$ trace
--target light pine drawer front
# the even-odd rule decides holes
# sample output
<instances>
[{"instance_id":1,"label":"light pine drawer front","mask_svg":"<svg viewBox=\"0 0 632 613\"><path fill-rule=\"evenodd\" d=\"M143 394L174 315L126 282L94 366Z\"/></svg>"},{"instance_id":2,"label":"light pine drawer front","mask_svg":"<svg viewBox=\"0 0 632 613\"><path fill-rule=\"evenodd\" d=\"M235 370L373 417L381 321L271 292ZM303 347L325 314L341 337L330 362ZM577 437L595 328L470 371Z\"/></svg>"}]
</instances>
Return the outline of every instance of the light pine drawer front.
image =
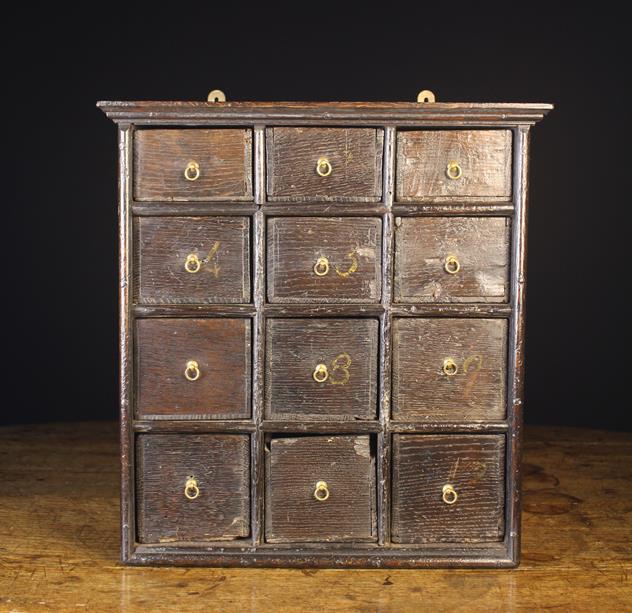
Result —
<instances>
[{"instance_id":1,"label":"light pine drawer front","mask_svg":"<svg viewBox=\"0 0 632 613\"><path fill-rule=\"evenodd\" d=\"M270 419L376 419L377 404L378 321L374 319L268 319L266 335L266 413Z\"/></svg>"},{"instance_id":2,"label":"light pine drawer front","mask_svg":"<svg viewBox=\"0 0 632 613\"><path fill-rule=\"evenodd\" d=\"M505 201L511 198L512 133L508 130L415 130L397 132L396 200L401 202L466 200Z\"/></svg>"},{"instance_id":3,"label":"light pine drawer front","mask_svg":"<svg viewBox=\"0 0 632 613\"><path fill-rule=\"evenodd\" d=\"M250 279L250 217L141 217L136 219L135 232L136 258L136 301L140 304L197 304L220 303L247 303L251 300Z\"/></svg>"},{"instance_id":4,"label":"light pine drawer front","mask_svg":"<svg viewBox=\"0 0 632 613\"><path fill-rule=\"evenodd\" d=\"M393 419L405 421L436 422L461 422L499 420L504 419L506 411L507 319L395 318L393 327Z\"/></svg>"},{"instance_id":5,"label":"light pine drawer front","mask_svg":"<svg viewBox=\"0 0 632 613\"><path fill-rule=\"evenodd\" d=\"M510 257L509 252L511 223L509 218L464 218L402 217L395 220L395 256L394 301L399 302L507 302L508 294Z\"/></svg>"},{"instance_id":6,"label":"light pine drawer front","mask_svg":"<svg viewBox=\"0 0 632 613\"><path fill-rule=\"evenodd\" d=\"M378 303L381 296L381 219L346 217L335 218L280 217L268 219L267 270L267 290L268 300L273 303L324 303L328 302L351 303Z\"/></svg>"},{"instance_id":7,"label":"light pine drawer front","mask_svg":"<svg viewBox=\"0 0 632 613\"><path fill-rule=\"evenodd\" d=\"M142 543L158 543L224 540L250 536L250 530L250 443L248 435L201 434L142 434L137 437L136 450L137 476L136 484L138 541Z\"/></svg>"},{"instance_id":8,"label":"light pine drawer front","mask_svg":"<svg viewBox=\"0 0 632 613\"><path fill-rule=\"evenodd\" d=\"M302 542L375 541L375 471L369 436L338 436L332 435L294 438L273 438L267 447L266 456L266 541L271 543Z\"/></svg>"},{"instance_id":9,"label":"light pine drawer front","mask_svg":"<svg viewBox=\"0 0 632 613\"><path fill-rule=\"evenodd\" d=\"M382 193L383 131L369 128L330 128L276 127L266 129L267 179L267 191L269 200L276 201L378 201Z\"/></svg>"},{"instance_id":10,"label":"light pine drawer front","mask_svg":"<svg viewBox=\"0 0 632 613\"><path fill-rule=\"evenodd\" d=\"M162 319L141 319L136 321L137 365L136 371L137 389L137 413L142 418L161 417L199 419L226 418L245 418L250 416L251 346L251 320L246 318L177 319L166 318Z\"/></svg>"},{"instance_id":11,"label":"light pine drawer front","mask_svg":"<svg viewBox=\"0 0 632 613\"><path fill-rule=\"evenodd\" d=\"M177 201L252 200L252 131L248 129L228 129L141 129L136 131L134 137L134 199L142 201Z\"/></svg>"},{"instance_id":12,"label":"light pine drawer front","mask_svg":"<svg viewBox=\"0 0 632 613\"><path fill-rule=\"evenodd\" d=\"M430 543L435 542L468 543L501 541L504 535L504 478L505 444L504 435L420 435L394 434L393 438L392 529L392 540L397 543Z\"/></svg>"}]
</instances>

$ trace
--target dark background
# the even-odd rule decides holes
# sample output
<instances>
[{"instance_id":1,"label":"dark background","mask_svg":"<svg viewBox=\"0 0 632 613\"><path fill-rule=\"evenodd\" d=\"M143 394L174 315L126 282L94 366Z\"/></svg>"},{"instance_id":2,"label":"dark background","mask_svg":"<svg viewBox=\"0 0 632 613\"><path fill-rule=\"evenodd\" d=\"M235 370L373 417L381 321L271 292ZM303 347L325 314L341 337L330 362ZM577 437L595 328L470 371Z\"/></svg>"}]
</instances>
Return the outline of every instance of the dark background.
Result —
<instances>
[{"instance_id":1,"label":"dark background","mask_svg":"<svg viewBox=\"0 0 632 613\"><path fill-rule=\"evenodd\" d=\"M415 100L419 89L433 89L439 101L514 101L555 103L557 109L533 130L529 225L527 378L525 414L528 423L575 425L632 430L630 407L620 401L627 374L625 325L629 310L622 298L629 274L623 214L630 205L630 174L626 147L629 101L623 99L629 74L623 24L596 9L555 12L556 7L506 3L502 12L467 11L457 3L398 11L396 5L379 5L380 12L344 16L340 4L300 4L306 16L293 22L283 15L253 14L245 3L231 20L218 12L218 3L169 3L169 11L134 12L130 5L89 5L86 12L34 8L10 22L18 44L4 50L5 116L4 168L10 172L3 209L5 249L3 258L5 319L5 398L2 422L115 419L117 415L116 127L94 106L98 99L205 99L208 91L219 87L233 100Z\"/></svg>"}]
</instances>

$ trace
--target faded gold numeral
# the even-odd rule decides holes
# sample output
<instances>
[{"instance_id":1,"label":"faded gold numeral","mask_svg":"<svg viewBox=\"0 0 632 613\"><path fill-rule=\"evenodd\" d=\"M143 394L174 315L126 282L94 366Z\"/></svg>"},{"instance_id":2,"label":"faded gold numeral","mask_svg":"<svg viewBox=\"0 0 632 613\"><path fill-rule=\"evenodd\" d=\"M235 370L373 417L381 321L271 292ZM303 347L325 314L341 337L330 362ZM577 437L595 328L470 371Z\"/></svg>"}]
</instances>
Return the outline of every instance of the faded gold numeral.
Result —
<instances>
[{"instance_id":1,"label":"faded gold numeral","mask_svg":"<svg viewBox=\"0 0 632 613\"><path fill-rule=\"evenodd\" d=\"M356 252L353 250L346 256L351 262L349 268L346 270L342 270L337 266L335 266L335 270L337 275L344 278L349 277L353 273L357 271L358 267L358 261Z\"/></svg>"},{"instance_id":2,"label":"faded gold numeral","mask_svg":"<svg viewBox=\"0 0 632 613\"><path fill-rule=\"evenodd\" d=\"M317 383L323 384L327 381L333 385L345 385L350 379L350 367L352 363L351 357L346 353L341 353L334 358L330 363L330 368L328 369L326 364L322 363L318 364L312 374L312 376Z\"/></svg>"},{"instance_id":3,"label":"faded gold numeral","mask_svg":"<svg viewBox=\"0 0 632 613\"><path fill-rule=\"evenodd\" d=\"M341 353L332 360L331 365L332 378L330 376L330 382L334 385L344 385L350 380L350 373L349 369L351 365L352 361L350 357L347 353Z\"/></svg>"},{"instance_id":4,"label":"faded gold numeral","mask_svg":"<svg viewBox=\"0 0 632 613\"><path fill-rule=\"evenodd\" d=\"M465 359L463 363L463 372L466 373L471 369L475 372L481 369L483 361L483 357L480 355L472 355Z\"/></svg>"}]
</instances>

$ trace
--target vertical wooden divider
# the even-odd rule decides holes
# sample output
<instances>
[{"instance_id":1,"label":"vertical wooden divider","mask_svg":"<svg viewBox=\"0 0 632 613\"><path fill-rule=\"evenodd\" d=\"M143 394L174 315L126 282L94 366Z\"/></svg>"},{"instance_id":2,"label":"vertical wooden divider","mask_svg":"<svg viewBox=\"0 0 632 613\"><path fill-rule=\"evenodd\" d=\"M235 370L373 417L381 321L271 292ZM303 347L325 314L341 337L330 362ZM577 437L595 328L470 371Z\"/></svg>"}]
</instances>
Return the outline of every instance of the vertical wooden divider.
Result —
<instances>
[{"instance_id":1,"label":"vertical wooden divider","mask_svg":"<svg viewBox=\"0 0 632 613\"><path fill-rule=\"evenodd\" d=\"M390 421L391 401L391 336L392 316L391 312L393 261L393 215L392 210L394 187L395 159L395 127L386 126L384 135L383 180L383 202L387 210L383 215L382 242L382 304L384 311L380 318L380 352L379 419L381 427L377 442L378 526L378 544L383 545L390 540L390 483L391 447Z\"/></svg>"},{"instance_id":2,"label":"vertical wooden divider","mask_svg":"<svg viewBox=\"0 0 632 613\"><path fill-rule=\"evenodd\" d=\"M261 126L254 126L254 192L255 204L259 206L254 214L253 225L253 252L254 264L252 268L253 280L253 296L255 311L253 322L253 380L252 417L256 430L251 436L251 505L252 539L255 546L260 545L263 540L262 526L264 525L264 435L262 431L265 357L265 316L263 310L265 299L265 215L261 208L265 201L265 128Z\"/></svg>"}]
</instances>

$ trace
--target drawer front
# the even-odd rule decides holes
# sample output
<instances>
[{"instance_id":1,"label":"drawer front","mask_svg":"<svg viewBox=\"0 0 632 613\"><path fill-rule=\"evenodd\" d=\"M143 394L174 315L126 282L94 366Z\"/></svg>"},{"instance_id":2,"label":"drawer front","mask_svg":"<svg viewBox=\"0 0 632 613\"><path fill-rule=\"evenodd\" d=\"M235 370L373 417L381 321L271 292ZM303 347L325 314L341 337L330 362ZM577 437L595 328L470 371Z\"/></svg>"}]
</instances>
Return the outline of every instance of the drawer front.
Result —
<instances>
[{"instance_id":1,"label":"drawer front","mask_svg":"<svg viewBox=\"0 0 632 613\"><path fill-rule=\"evenodd\" d=\"M378 355L378 321L374 319L269 319L267 323L266 340L266 413L269 418L293 419L375 419L377 406L376 383Z\"/></svg>"},{"instance_id":2,"label":"drawer front","mask_svg":"<svg viewBox=\"0 0 632 613\"><path fill-rule=\"evenodd\" d=\"M456 543L501 541L504 535L504 471L505 441L503 435L395 435L393 437L392 540L397 543L451 542Z\"/></svg>"},{"instance_id":3,"label":"drawer front","mask_svg":"<svg viewBox=\"0 0 632 613\"><path fill-rule=\"evenodd\" d=\"M348 303L379 302L381 295L381 220L377 218L273 218L268 221L268 247L267 254L268 276L268 300L273 303L292 303L337 302Z\"/></svg>"},{"instance_id":4,"label":"drawer front","mask_svg":"<svg viewBox=\"0 0 632 613\"><path fill-rule=\"evenodd\" d=\"M266 541L271 542L367 541L374 540L375 480L374 462L372 458L369 436L333 436L311 436L296 438L273 438L267 447L266 456Z\"/></svg>"},{"instance_id":5,"label":"drawer front","mask_svg":"<svg viewBox=\"0 0 632 613\"><path fill-rule=\"evenodd\" d=\"M250 416L251 323L249 319L218 318L214 319L141 319L136 322L138 395L137 400L138 413L140 417L159 416L194 418L242 418Z\"/></svg>"},{"instance_id":6,"label":"drawer front","mask_svg":"<svg viewBox=\"0 0 632 613\"><path fill-rule=\"evenodd\" d=\"M252 132L248 129L142 129L135 132L134 141L134 199L139 200L173 201L236 200L252 200Z\"/></svg>"},{"instance_id":7,"label":"drawer front","mask_svg":"<svg viewBox=\"0 0 632 613\"><path fill-rule=\"evenodd\" d=\"M508 130L467 130L429 131L402 131L397 134L396 196L398 201L446 200L464 198L505 201L511 198L512 133Z\"/></svg>"},{"instance_id":8,"label":"drawer front","mask_svg":"<svg viewBox=\"0 0 632 613\"><path fill-rule=\"evenodd\" d=\"M395 318L393 326L393 419L405 421L438 422L499 420L505 418L507 321L503 319L451 319Z\"/></svg>"},{"instance_id":9,"label":"drawer front","mask_svg":"<svg viewBox=\"0 0 632 613\"><path fill-rule=\"evenodd\" d=\"M139 217L136 222L137 265L135 289L137 303L142 304L178 304L245 303L250 301L250 217L205 217L201 218Z\"/></svg>"},{"instance_id":10,"label":"drawer front","mask_svg":"<svg viewBox=\"0 0 632 613\"><path fill-rule=\"evenodd\" d=\"M508 218L425 218L406 217L396 219L395 230L396 247L395 258L394 296L395 302L506 302L508 298L510 222Z\"/></svg>"},{"instance_id":11,"label":"drawer front","mask_svg":"<svg viewBox=\"0 0 632 613\"><path fill-rule=\"evenodd\" d=\"M249 451L249 436L216 434L191 435L181 434L140 434L137 439L136 451L137 471L137 510L138 540L142 543L153 543L179 541L207 541L246 537L250 534Z\"/></svg>"},{"instance_id":12,"label":"drawer front","mask_svg":"<svg viewBox=\"0 0 632 613\"><path fill-rule=\"evenodd\" d=\"M317 200L346 200L377 201L382 195L382 171L383 131L365 128L306 128L278 127L266 129L267 173L267 191L270 200L294 200L298 201Z\"/></svg>"}]
</instances>

